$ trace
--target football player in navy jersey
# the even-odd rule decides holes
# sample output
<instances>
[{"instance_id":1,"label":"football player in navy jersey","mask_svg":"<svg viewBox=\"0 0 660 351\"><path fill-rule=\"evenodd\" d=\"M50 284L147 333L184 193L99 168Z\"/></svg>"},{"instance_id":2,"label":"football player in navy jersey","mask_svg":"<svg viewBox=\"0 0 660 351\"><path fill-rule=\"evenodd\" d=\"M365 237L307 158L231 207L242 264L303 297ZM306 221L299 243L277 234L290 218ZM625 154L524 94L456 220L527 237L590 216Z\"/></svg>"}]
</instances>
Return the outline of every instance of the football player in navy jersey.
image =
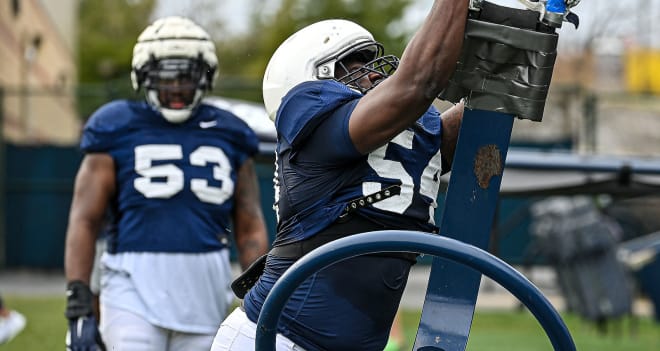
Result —
<instances>
[{"instance_id":1,"label":"football player in navy jersey","mask_svg":"<svg viewBox=\"0 0 660 351\"><path fill-rule=\"evenodd\" d=\"M395 56L383 56L383 48L366 29L355 23L338 19L321 21L299 30L282 43L272 57L265 72L263 90L265 106L277 129L278 143L276 152L275 205L278 217L277 236L261 276L245 295L242 306L231 313L220 327L213 344L212 351L229 350L242 351L254 349L256 323L267 295L280 276L300 257L322 244L352 234L377 230L394 229L437 232L434 217L441 173L449 171L463 112L461 103L441 115L431 104L445 86L454 69L461 48L469 1L436 0L425 21L407 46L400 61ZM417 256L409 253L387 253L356 257L336 263L314 274L299 286L288 301L279 320L276 342L278 350L303 350L364 351L383 350L412 265Z\"/></svg>"},{"instance_id":2,"label":"football player in navy jersey","mask_svg":"<svg viewBox=\"0 0 660 351\"><path fill-rule=\"evenodd\" d=\"M65 271L68 282L66 315L69 321L68 350L185 350L208 350L233 298L229 288L232 276L229 257L229 244L235 241L241 265L245 267L267 251L268 243L252 156L258 151L258 139L246 123L230 112L202 103L201 99L212 87L216 78L217 62L215 47L208 34L192 21L181 17L167 17L156 21L144 30L134 47L132 80L135 90L144 89L147 101L113 101L99 108L85 125L80 145L85 155L77 175L66 240ZM102 267L99 330L92 309L92 296L89 286L96 237L106 219L106 209L111 209L113 221L108 231L107 249L102 258Z\"/></svg>"}]
</instances>

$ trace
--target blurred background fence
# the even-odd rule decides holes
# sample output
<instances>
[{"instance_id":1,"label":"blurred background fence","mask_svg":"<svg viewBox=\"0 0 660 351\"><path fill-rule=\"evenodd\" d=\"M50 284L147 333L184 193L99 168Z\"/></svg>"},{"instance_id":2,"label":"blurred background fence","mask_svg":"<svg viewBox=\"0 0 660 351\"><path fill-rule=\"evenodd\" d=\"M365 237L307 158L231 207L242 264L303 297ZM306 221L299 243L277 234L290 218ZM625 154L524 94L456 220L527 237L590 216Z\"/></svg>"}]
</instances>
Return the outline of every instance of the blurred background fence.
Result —
<instances>
[{"instance_id":1,"label":"blurred background fence","mask_svg":"<svg viewBox=\"0 0 660 351\"><path fill-rule=\"evenodd\" d=\"M269 57L282 40L301 26L326 18L346 18L362 24L384 44L388 54L400 55L407 41L430 8L431 0L314 0L315 6L309 6L309 0L274 1L152 0L129 1L84 0L0 1L0 108L0 270L44 270L62 273L65 234L75 175L82 156L77 146L82 126L94 110L105 103L118 98L141 99L131 89L129 77L132 48L139 32L156 17L175 14L189 16L209 30L216 43L220 60L220 78L212 96L237 99L261 108L261 77ZM647 241L648 234L660 232L660 182L657 175L648 175L641 187L628 162L635 157L660 157L660 41L657 28L660 0L632 0L622 2L584 1L576 9L582 23L579 31L566 24L561 30L559 52L542 124L521 120L514 123L510 157L523 147L572 158L602 156L611 164L621 161L623 166L602 186L586 188L579 186L546 192L538 187L558 183L560 176L554 171L519 176L515 181L537 183L536 191L507 191L501 196L493 228L490 251L510 264L524 266L553 265L551 252L569 239L541 240L533 235L539 219L533 212L534 205L552 196L585 196L603 216L614 220L622 230L612 247L639 238L631 251L660 247ZM272 177L274 169L271 139L264 140L263 152L256 160L263 209L271 238L275 232ZM649 291L660 291L659 256L645 253L644 269L636 260L637 274L653 284L640 284ZM582 182L598 182L600 175L585 173L578 175ZM570 213L556 219L570 224L575 217ZM597 275L600 270L589 270L582 282ZM499 3L520 4L514 0L492 0ZM583 235L562 229L571 238ZM261 123L272 129L272 124L267 118ZM421 258L421 265L430 262L430 258ZM575 277L586 270L575 269ZM576 266L562 265L557 270ZM437 102L441 109L448 105Z\"/></svg>"},{"instance_id":2,"label":"blurred background fence","mask_svg":"<svg viewBox=\"0 0 660 351\"><path fill-rule=\"evenodd\" d=\"M3 216L0 228L0 267L11 268L59 269L63 268L63 245L75 174L82 157L77 144L82 121L68 142L42 142L34 133L37 128L30 130L17 128L10 138L5 137L1 146L0 195ZM531 148L550 151L584 149L592 152L618 143L617 139L606 134L613 128L632 128L633 122L648 113L656 119L652 112L635 113L635 117L611 116L612 106L618 104L622 114L631 116L637 105L643 104L644 98L638 95L605 97L585 93L574 87L566 86L552 90L543 123L516 122L512 144L513 148ZM534 242L530 229L532 222L531 205L547 196L535 194L527 195L523 193L502 197L493 229L492 252L511 264L543 264L545 259L533 255ZM70 91L76 96L68 97L60 91L28 91L14 90L12 94L0 94L0 119L13 111L11 106L20 106L20 99L29 99L31 105L39 105L38 101L59 100L78 100L78 114L88 116L101 104L117 98L142 98L131 91L127 79L109 83L81 86ZM654 200L656 193L642 199L610 198L607 203L609 209L622 223L629 237L638 236L660 229L660 225L651 211L660 209ZM257 159L257 172L261 191L262 207L268 223L270 235L274 238L275 216L272 209L273 195L272 176L274 170L272 149L267 148ZM260 82L252 80L227 79L222 81L214 92L214 96L233 97L260 94ZM628 147L634 151L633 143L640 149L649 142L630 139ZM41 118L48 118L48 112L45 108L36 119L37 126ZM619 121L624 125L616 127L611 120ZM622 106L619 101L634 101ZM577 135L574 130L587 131ZM441 195L439 207L444 203Z\"/></svg>"}]
</instances>

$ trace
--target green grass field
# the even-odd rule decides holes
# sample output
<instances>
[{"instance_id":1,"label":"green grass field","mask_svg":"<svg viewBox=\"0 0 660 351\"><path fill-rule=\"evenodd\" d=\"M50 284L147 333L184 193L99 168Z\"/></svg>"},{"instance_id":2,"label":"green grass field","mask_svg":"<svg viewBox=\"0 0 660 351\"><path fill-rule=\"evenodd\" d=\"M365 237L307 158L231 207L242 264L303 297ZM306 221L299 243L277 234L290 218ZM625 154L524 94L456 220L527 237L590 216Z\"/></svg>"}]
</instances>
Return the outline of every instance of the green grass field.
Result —
<instances>
[{"instance_id":1,"label":"green grass field","mask_svg":"<svg viewBox=\"0 0 660 351\"><path fill-rule=\"evenodd\" d=\"M541 326L528 311L476 311L467 349L469 351L549 351L553 350L552 346ZM607 334L599 333L595 326L573 315L562 315L572 335L579 351L655 351L660 350L660 324L656 324L650 318L639 318L611 323ZM420 316L420 311L404 311L402 317L410 344L406 350L411 350Z\"/></svg>"},{"instance_id":2,"label":"green grass field","mask_svg":"<svg viewBox=\"0 0 660 351\"><path fill-rule=\"evenodd\" d=\"M477 311L467 350L472 351L537 351L552 350L552 346L540 326L528 311L499 312ZM11 342L0 347L1 351L57 351L64 350L64 336L67 328L63 314L64 308L64 297L21 297L8 295L4 297L7 305L23 313L29 319L26 329ZM660 351L660 325L647 318L638 318L610 324L610 331L606 334L600 334L592 324L585 322L573 315L564 315L565 321L571 332L579 351ZM404 311L402 319L409 344L406 350L411 350L420 316L420 311Z\"/></svg>"}]
</instances>

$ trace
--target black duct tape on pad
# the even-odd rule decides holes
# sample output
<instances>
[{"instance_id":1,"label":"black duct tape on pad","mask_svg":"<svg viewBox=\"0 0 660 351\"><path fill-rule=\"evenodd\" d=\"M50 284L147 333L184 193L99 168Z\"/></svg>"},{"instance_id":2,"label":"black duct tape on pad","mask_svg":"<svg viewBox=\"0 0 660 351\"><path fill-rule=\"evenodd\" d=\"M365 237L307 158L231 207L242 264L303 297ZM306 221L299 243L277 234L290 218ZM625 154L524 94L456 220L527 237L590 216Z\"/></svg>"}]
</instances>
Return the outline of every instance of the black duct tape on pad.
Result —
<instances>
[{"instance_id":1,"label":"black duct tape on pad","mask_svg":"<svg viewBox=\"0 0 660 351\"><path fill-rule=\"evenodd\" d=\"M541 23L537 12L504 7L485 2L480 12L471 12L467 21L464 41L457 67L444 91L440 94L439 98L456 103L465 97L467 108L492 111L515 115L519 118L541 122L556 58L558 36L552 28Z\"/></svg>"}]
</instances>

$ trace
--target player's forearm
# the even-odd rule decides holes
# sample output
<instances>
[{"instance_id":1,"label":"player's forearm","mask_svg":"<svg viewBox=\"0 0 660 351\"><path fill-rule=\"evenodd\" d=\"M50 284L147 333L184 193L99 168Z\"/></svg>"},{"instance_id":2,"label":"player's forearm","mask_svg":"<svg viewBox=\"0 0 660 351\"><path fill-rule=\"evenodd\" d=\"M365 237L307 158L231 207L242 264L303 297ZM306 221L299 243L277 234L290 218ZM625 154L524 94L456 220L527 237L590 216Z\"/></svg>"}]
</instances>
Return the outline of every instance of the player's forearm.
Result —
<instances>
[{"instance_id":1,"label":"player's forearm","mask_svg":"<svg viewBox=\"0 0 660 351\"><path fill-rule=\"evenodd\" d=\"M352 113L349 123L349 130L353 143L358 151L365 154L374 150L390 140L421 117L427 110L436 97L446 85L455 68L462 44L467 15L468 0L437 0L422 26L408 44L395 74L384 81L362 98Z\"/></svg>"},{"instance_id":2,"label":"player's forearm","mask_svg":"<svg viewBox=\"0 0 660 351\"><path fill-rule=\"evenodd\" d=\"M240 168L238 174L238 180L235 191L234 227L235 231L236 244L239 256L239 262L244 270L256 259L267 252L269 243L264 218L261 208L258 183L253 160L249 158Z\"/></svg>"},{"instance_id":3,"label":"player's forearm","mask_svg":"<svg viewBox=\"0 0 660 351\"><path fill-rule=\"evenodd\" d=\"M240 238L237 242L237 249L239 257L239 261L242 269L245 269L258 258L268 252L268 242L266 230L262 226L262 229L257 229L250 232L241 234Z\"/></svg>"},{"instance_id":4,"label":"player's forearm","mask_svg":"<svg viewBox=\"0 0 660 351\"><path fill-rule=\"evenodd\" d=\"M397 74L406 78L408 84L410 84L423 94L415 94L431 101L437 96L446 85L450 76L454 70L462 45L467 16L468 0L436 0L422 25L405 49L398 69Z\"/></svg>"},{"instance_id":5,"label":"player's forearm","mask_svg":"<svg viewBox=\"0 0 660 351\"><path fill-rule=\"evenodd\" d=\"M463 115L464 104L462 101L448 109L442 113L442 138L441 153L445 163L450 167L453 161L455 151ZM448 169L443 169L443 173L447 172L451 169L447 168Z\"/></svg>"},{"instance_id":6,"label":"player's forearm","mask_svg":"<svg viewBox=\"0 0 660 351\"><path fill-rule=\"evenodd\" d=\"M259 202L255 200L248 203L244 203L240 211L237 212L234 223L236 246L240 264L243 269L247 268L251 263L261 256L268 252L269 245L268 236L263 215L259 206Z\"/></svg>"},{"instance_id":7,"label":"player's forearm","mask_svg":"<svg viewBox=\"0 0 660 351\"><path fill-rule=\"evenodd\" d=\"M94 260L96 235L93 226L89 224L79 224L68 230L66 239L64 263L65 269L65 276L67 281L79 280L89 284L90 277Z\"/></svg>"}]
</instances>

